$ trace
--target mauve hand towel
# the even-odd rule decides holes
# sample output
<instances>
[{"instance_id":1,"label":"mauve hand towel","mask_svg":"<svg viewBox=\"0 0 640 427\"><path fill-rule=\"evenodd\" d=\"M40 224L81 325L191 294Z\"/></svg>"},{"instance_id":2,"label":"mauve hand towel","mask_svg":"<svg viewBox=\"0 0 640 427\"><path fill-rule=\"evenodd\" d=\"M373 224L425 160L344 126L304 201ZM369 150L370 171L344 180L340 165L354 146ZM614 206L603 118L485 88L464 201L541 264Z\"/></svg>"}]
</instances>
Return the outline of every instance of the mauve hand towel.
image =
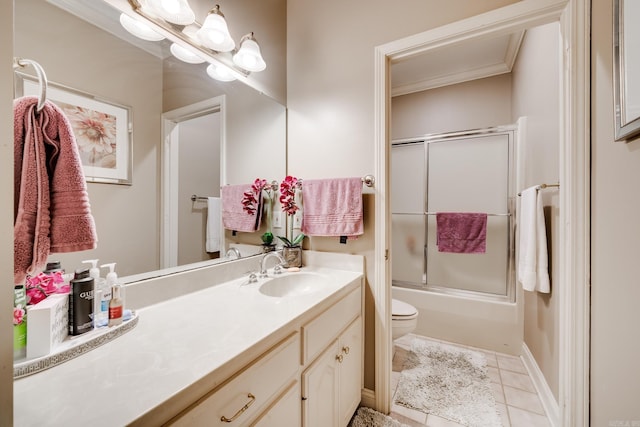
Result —
<instances>
[{"instance_id":1,"label":"mauve hand towel","mask_svg":"<svg viewBox=\"0 0 640 427\"><path fill-rule=\"evenodd\" d=\"M72 252L93 249L97 246L97 237L77 146L70 123L62 111L54 103L46 102L41 112L36 112L37 98L29 96L14 100L14 283L21 283L27 275L44 266L49 253Z\"/></svg>"},{"instance_id":2,"label":"mauve hand towel","mask_svg":"<svg viewBox=\"0 0 640 427\"><path fill-rule=\"evenodd\" d=\"M301 231L306 235L315 236L342 236L355 237L364 233L363 220L362 180L359 176L354 178L345 178L310 180L304 180L302 186L303 215Z\"/></svg>"},{"instance_id":3,"label":"mauve hand towel","mask_svg":"<svg viewBox=\"0 0 640 427\"><path fill-rule=\"evenodd\" d=\"M243 209L243 199L245 191L251 190L251 184L242 184L240 185L226 185L221 187L222 222L225 229L243 232L254 232L260 228L262 207L262 198L258 194L258 205L255 213L249 213Z\"/></svg>"},{"instance_id":4,"label":"mauve hand towel","mask_svg":"<svg viewBox=\"0 0 640 427\"><path fill-rule=\"evenodd\" d=\"M437 243L439 252L459 253L486 253L486 239L487 217L487 213L461 213L439 212L436 213L437 233Z\"/></svg>"}]
</instances>

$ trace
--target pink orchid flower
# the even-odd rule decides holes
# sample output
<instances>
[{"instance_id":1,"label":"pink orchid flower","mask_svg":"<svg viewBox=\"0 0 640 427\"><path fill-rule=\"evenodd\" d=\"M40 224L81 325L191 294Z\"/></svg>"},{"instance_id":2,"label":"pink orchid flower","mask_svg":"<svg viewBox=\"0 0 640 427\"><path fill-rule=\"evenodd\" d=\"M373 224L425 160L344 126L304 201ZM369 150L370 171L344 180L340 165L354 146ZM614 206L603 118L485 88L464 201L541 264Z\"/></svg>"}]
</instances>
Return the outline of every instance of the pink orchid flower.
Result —
<instances>
[{"instance_id":1,"label":"pink orchid flower","mask_svg":"<svg viewBox=\"0 0 640 427\"><path fill-rule=\"evenodd\" d=\"M13 314L13 325L17 325L21 324L24 319L25 311L19 303L14 309Z\"/></svg>"}]
</instances>

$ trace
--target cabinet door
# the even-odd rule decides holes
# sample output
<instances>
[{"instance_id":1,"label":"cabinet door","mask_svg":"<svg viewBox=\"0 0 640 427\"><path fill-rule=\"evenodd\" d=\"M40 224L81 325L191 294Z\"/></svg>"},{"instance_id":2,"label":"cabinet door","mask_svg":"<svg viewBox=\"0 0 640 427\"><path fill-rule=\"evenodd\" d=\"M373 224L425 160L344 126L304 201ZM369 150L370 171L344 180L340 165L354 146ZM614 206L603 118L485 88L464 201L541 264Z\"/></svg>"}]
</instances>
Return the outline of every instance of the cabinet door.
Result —
<instances>
[{"instance_id":1,"label":"cabinet door","mask_svg":"<svg viewBox=\"0 0 640 427\"><path fill-rule=\"evenodd\" d=\"M293 385L290 386L276 402L272 407L267 410L252 427L300 427L301 423L301 405L300 382L296 381Z\"/></svg>"},{"instance_id":2,"label":"cabinet door","mask_svg":"<svg viewBox=\"0 0 640 427\"><path fill-rule=\"evenodd\" d=\"M338 371L339 365L335 358L340 354L339 349L338 342L334 341L328 348L318 359L304 371L302 376L303 398L303 427L326 427L337 426L339 416L338 397Z\"/></svg>"},{"instance_id":3,"label":"cabinet door","mask_svg":"<svg viewBox=\"0 0 640 427\"><path fill-rule=\"evenodd\" d=\"M362 327L362 317L358 317L345 331L341 336L339 342L339 351L342 356L341 362L339 364L339 400L340 426L347 426L353 414L356 410L361 400L363 380L363 350Z\"/></svg>"}]
</instances>

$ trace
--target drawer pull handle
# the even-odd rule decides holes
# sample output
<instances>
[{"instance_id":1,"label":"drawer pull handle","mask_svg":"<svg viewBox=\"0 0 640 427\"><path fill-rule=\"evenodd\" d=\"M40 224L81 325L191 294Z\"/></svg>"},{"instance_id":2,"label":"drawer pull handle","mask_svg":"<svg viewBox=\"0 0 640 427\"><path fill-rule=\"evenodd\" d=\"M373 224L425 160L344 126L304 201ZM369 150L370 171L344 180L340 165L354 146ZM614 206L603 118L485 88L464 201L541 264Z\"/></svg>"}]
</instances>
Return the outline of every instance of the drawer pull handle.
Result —
<instances>
[{"instance_id":1,"label":"drawer pull handle","mask_svg":"<svg viewBox=\"0 0 640 427\"><path fill-rule=\"evenodd\" d=\"M232 422L248 409L254 402L255 401L255 397L252 393L248 393L247 397L250 399L249 402L244 405L233 417L229 418L227 418L224 416L221 417L221 421L229 423Z\"/></svg>"},{"instance_id":2,"label":"drawer pull handle","mask_svg":"<svg viewBox=\"0 0 640 427\"><path fill-rule=\"evenodd\" d=\"M337 359L339 363L342 363L343 361L343 355L341 354L336 356L336 361Z\"/></svg>"},{"instance_id":3,"label":"drawer pull handle","mask_svg":"<svg viewBox=\"0 0 640 427\"><path fill-rule=\"evenodd\" d=\"M343 353L348 355L350 351L350 348L347 346L346 346L342 348L342 351Z\"/></svg>"}]
</instances>

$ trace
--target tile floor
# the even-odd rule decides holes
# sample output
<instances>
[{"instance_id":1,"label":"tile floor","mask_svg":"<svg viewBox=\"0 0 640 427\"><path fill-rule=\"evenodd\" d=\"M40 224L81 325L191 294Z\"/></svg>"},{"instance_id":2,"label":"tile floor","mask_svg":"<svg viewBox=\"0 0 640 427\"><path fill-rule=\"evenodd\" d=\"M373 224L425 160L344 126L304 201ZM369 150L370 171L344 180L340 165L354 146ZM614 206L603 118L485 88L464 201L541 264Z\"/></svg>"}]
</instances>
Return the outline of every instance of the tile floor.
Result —
<instances>
[{"instance_id":1,"label":"tile floor","mask_svg":"<svg viewBox=\"0 0 640 427\"><path fill-rule=\"evenodd\" d=\"M503 427L551 427L535 388L520 358L513 356L466 346L457 345L461 347L479 351L486 355L489 374L498 410L502 419ZM460 427L460 424L432 415L428 415L424 413L398 405L392 404L392 411L390 416L403 423L413 427ZM399 379L406 352L410 347L413 338L444 342L439 340L409 334L395 341L392 378L392 385L394 394ZM458 344L446 343L452 345Z\"/></svg>"}]
</instances>

